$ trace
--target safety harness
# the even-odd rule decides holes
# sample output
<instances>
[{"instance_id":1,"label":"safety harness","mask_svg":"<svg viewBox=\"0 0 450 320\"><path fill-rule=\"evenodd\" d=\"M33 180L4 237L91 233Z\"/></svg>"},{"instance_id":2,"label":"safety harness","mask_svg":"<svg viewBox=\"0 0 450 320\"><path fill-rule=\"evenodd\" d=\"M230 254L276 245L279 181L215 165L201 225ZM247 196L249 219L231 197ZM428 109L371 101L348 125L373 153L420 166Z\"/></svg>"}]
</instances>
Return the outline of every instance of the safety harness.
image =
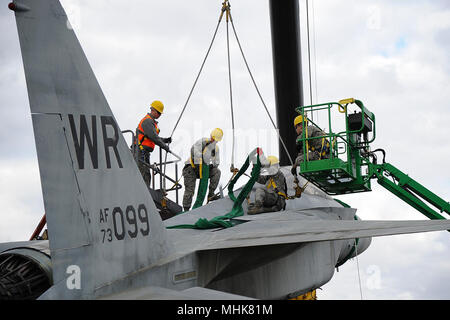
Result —
<instances>
[{"instance_id":1,"label":"safety harness","mask_svg":"<svg viewBox=\"0 0 450 320\"><path fill-rule=\"evenodd\" d=\"M197 197L192 209L198 208L198 207L202 206L205 198L206 194L208 188L209 178L210 165L203 163L203 157L208 149L208 147L213 141L208 140L204 146L202 151L202 159L200 159L200 163L196 165L194 162L194 150L191 150L191 155L189 159L190 164L194 171L198 168L198 170L200 181L197 192ZM215 148L212 152L215 157Z\"/></svg>"},{"instance_id":2,"label":"safety harness","mask_svg":"<svg viewBox=\"0 0 450 320\"><path fill-rule=\"evenodd\" d=\"M329 154L330 149L330 145L328 141L324 138L322 138L322 142L320 151L313 146L310 147L310 150L314 152L315 151L317 151L319 155L319 159L323 159L321 158L324 157L328 154ZM326 140L326 144L325 142Z\"/></svg>"},{"instance_id":3,"label":"safety harness","mask_svg":"<svg viewBox=\"0 0 450 320\"><path fill-rule=\"evenodd\" d=\"M272 177L271 177L268 182L266 187L269 191L272 187L274 191L274 192L285 199L288 199L288 196L283 192L278 189L276 184Z\"/></svg>"},{"instance_id":4,"label":"safety harness","mask_svg":"<svg viewBox=\"0 0 450 320\"><path fill-rule=\"evenodd\" d=\"M208 140L203 148L203 144L202 146L202 159L200 159L200 163L198 165L199 173L199 177L201 180L203 173L203 157L208 150L208 146L214 142L210 140ZM189 159L190 164L193 169L195 170L196 168L196 164L195 164L193 159L195 158L194 155L194 150L191 150L191 155ZM217 145L216 145L214 150L211 151L213 158L215 155Z\"/></svg>"},{"instance_id":5,"label":"safety harness","mask_svg":"<svg viewBox=\"0 0 450 320\"><path fill-rule=\"evenodd\" d=\"M324 137L322 139L321 148L319 149L309 144L309 139L307 127L308 129L308 127L307 125L305 129L306 137L307 150L314 152L317 152L319 156L319 160L326 156L330 151L330 144L328 140ZM303 139L300 136L298 139L297 137L297 142ZM307 159L309 162L309 156L307 152Z\"/></svg>"}]
</instances>

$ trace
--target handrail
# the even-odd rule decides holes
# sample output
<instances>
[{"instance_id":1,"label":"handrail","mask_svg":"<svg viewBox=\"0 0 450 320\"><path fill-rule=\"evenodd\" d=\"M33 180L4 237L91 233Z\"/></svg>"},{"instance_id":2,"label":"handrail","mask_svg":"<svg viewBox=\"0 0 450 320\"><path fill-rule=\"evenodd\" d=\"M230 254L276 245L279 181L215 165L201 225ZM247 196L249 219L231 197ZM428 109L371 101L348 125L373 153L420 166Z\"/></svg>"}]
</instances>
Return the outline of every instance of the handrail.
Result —
<instances>
[{"instance_id":1,"label":"handrail","mask_svg":"<svg viewBox=\"0 0 450 320\"><path fill-rule=\"evenodd\" d=\"M339 110L340 113L345 113L346 118L348 116L347 107L348 103L354 103L361 109L363 120L366 114L373 124L375 123L375 115L366 108L362 102L363 101L352 99L345 99L340 101L348 102L345 106L338 102L331 102L305 106L295 107L295 111L302 115L305 114L304 110L308 108L311 112L326 109L331 109L335 105L344 109L344 112ZM364 124L363 122L361 128L357 130L348 130L339 132L338 134L349 133L347 134L361 133L364 128ZM374 125L374 131L372 140L368 141L369 144L374 141L376 135L375 133L376 128ZM312 123L319 128L312 120L308 119L308 121ZM354 102L349 102L349 100L351 100ZM316 108L321 106L322 108ZM323 107L322 106L327 106ZM330 116L329 119L330 121Z\"/></svg>"},{"instance_id":2,"label":"handrail","mask_svg":"<svg viewBox=\"0 0 450 320\"><path fill-rule=\"evenodd\" d=\"M304 155L307 150L306 144L311 140L318 139L328 138L330 145L330 158L333 158L339 144L333 144L333 141L337 141L338 139L342 139L342 141L346 147L346 151L351 149L346 146L350 143L357 148L364 148L374 141L376 136L375 115L367 109L361 101L351 98L349 99L345 99L338 102L331 102L305 106L296 107L295 111L300 114L306 116L307 111L314 112L314 111L327 110L328 116L328 132L324 135L316 137L303 136L301 139L304 143L303 148ZM331 118L331 109L336 106L337 106L339 112L345 114L345 130L337 133L332 133ZM351 130L350 131L348 117L349 119L347 104L355 104L361 111L361 127L357 129ZM366 135L362 141L355 141L349 137L355 134L363 134L365 129L365 118L371 123L373 128L370 140ZM308 122L312 125L321 130L319 126L312 120L308 118Z\"/></svg>"},{"instance_id":3,"label":"handrail","mask_svg":"<svg viewBox=\"0 0 450 320\"><path fill-rule=\"evenodd\" d=\"M142 161L138 158L138 149L136 148L137 144L135 143L137 138L136 134L131 130L125 130L121 133L131 133L132 137L132 142L130 148L130 150L135 160L151 170L152 179L152 189L155 189L155 180L154 178L156 174L160 174L160 189L166 193L166 191L171 191L175 190L176 196L176 203L178 204L179 197L178 190L183 187L178 183L178 163L182 160L181 157L172 151L165 152L172 154L176 159L168 161L162 161L162 148L160 148L159 157L159 162L155 162L152 164L146 163ZM162 167L171 164L175 164L175 179L165 174L165 169L164 171ZM166 190L165 185L166 179L175 184L172 188Z\"/></svg>"}]
</instances>

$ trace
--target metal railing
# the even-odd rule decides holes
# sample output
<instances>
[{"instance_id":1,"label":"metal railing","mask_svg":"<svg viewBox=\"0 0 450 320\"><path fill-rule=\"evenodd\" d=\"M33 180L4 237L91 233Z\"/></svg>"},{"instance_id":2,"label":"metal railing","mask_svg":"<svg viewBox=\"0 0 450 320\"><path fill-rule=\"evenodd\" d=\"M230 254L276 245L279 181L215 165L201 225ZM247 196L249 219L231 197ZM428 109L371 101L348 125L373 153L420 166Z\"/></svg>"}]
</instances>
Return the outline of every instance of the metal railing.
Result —
<instances>
[{"instance_id":1,"label":"metal railing","mask_svg":"<svg viewBox=\"0 0 450 320\"><path fill-rule=\"evenodd\" d=\"M144 162L139 159L139 151L137 141L137 137L135 133L131 130L125 130L121 133L131 133L132 137L132 143L130 147L130 151L131 151L136 163L141 163L150 170L151 178L151 186L150 186L153 190L157 190L156 179L157 175L159 175L159 189L162 193L163 198L171 191L175 191L175 202L179 205L179 190L183 187L178 183L179 177L179 168L177 163L181 161L181 157L171 151L167 152L163 160L163 150L159 148L159 162L148 163ZM166 166L174 163L175 179L166 174ZM176 159L167 161L167 154L171 153ZM172 187L168 189L166 187L166 182L168 181L174 183Z\"/></svg>"}]
</instances>

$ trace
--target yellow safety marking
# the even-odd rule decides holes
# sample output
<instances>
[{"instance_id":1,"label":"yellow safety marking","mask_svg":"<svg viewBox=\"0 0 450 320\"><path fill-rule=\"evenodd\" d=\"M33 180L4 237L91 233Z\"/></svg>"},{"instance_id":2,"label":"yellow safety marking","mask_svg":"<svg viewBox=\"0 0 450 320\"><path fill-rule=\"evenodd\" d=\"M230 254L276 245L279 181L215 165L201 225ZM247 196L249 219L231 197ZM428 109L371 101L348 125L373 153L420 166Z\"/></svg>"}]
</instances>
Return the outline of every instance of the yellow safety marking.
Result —
<instances>
[{"instance_id":1,"label":"yellow safety marking","mask_svg":"<svg viewBox=\"0 0 450 320\"><path fill-rule=\"evenodd\" d=\"M354 103L355 101L355 99L353 98L346 98L348 99L343 99L338 102L341 104L347 104Z\"/></svg>"},{"instance_id":2,"label":"yellow safety marking","mask_svg":"<svg viewBox=\"0 0 450 320\"><path fill-rule=\"evenodd\" d=\"M316 290L312 290L314 291L308 292L306 293L298 296L294 298L288 299L291 300L317 300Z\"/></svg>"}]
</instances>

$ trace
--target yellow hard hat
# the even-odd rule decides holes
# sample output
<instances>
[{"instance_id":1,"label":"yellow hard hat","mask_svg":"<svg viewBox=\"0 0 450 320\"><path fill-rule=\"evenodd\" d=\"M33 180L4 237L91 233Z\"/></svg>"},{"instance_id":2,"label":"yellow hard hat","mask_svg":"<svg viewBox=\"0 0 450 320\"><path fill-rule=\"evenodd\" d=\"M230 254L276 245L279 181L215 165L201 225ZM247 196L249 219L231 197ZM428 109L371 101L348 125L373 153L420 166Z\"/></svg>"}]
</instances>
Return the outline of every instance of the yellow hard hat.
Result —
<instances>
[{"instance_id":1,"label":"yellow hard hat","mask_svg":"<svg viewBox=\"0 0 450 320\"><path fill-rule=\"evenodd\" d=\"M221 141L223 136L223 132L222 129L218 128L216 128L212 130L211 134L211 138L212 138L216 141Z\"/></svg>"},{"instance_id":2,"label":"yellow hard hat","mask_svg":"<svg viewBox=\"0 0 450 320\"><path fill-rule=\"evenodd\" d=\"M151 103L151 107L158 111L158 112L162 114L164 109L164 106L162 102L158 100L156 100Z\"/></svg>"},{"instance_id":3,"label":"yellow hard hat","mask_svg":"<svg viewBox=\"0 0 450 320\"><path fill-rule=\"evenodd\" d=\"M294 120L294 126L298 125L298 124L303 122L303 117L302 115L298 115ZM308 120L306 116L305 118L305 122L309 121Z\"/></svg>"},{"instance_id":4,"label":"yellow hard hat","mask_svg":"<svg viewBox=\"0 0 450 320\"><path fill-rule=\"evenodd\" d=\"M275 156L268 156L267 159L270 165L278 164L279 163L279 159Z\"/></svg>"}]
</instances>

